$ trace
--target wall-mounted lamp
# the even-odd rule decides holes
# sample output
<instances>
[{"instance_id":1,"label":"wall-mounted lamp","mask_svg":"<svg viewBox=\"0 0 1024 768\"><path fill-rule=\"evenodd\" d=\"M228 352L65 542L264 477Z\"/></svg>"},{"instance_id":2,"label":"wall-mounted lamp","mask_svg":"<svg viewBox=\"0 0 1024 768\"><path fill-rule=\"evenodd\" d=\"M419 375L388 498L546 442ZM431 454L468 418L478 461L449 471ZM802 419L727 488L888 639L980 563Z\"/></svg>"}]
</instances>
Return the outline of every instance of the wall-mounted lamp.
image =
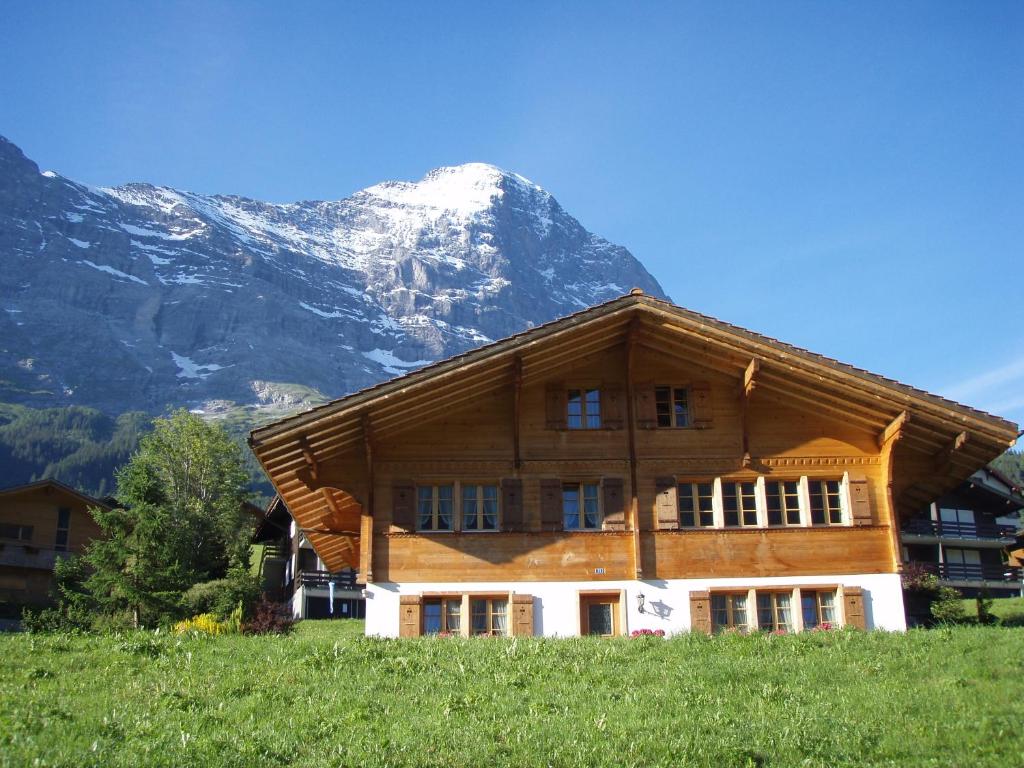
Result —
<instances>
[{"instance_id":1,"label":"wall-mounted lamp","mask_svg":"<svg viewBox=\"0 0 1024 768\"><path fill-rule=\"evenodd\" d=\"M641 615L645 613L645 606L646 598L644 594L641 592L637 594L637 603L638 611Z\"/></svg>"}]
</instances>

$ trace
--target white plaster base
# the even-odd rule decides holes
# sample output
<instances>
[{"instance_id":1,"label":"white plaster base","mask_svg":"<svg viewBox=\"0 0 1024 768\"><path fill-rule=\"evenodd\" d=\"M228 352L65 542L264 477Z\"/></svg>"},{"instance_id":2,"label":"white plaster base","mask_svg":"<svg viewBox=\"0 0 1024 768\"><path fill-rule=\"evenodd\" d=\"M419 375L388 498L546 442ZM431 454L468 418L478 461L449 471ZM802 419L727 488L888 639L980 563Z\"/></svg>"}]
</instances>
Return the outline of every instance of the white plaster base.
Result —
<instances>
[{"instance_id":1,"label":"white plaster base","mask_svg":"<svg viewBox=\"0 0 1024 768\"><path fill-rule=\"evenodd\" d=\"M668 634L690 631L690 592L742 586L747 587L797 586L805 584L835 584L862 588L867 628L903 632L906 628L900 576L896 574L862 574L858 575L825 575L802 577L783 577L633 581L567 582L384 583L370 583L366 589L366 634L396 638L399 633L399 596L443 592L469 592L520 593L534 595L534 631L537 636L574 636L579 634L579 609L578 592L583 591L625 591L625 633L640 629L664 630ZM644 594L646 608L642 615L638 609L638 596Z\"/></svg>"}]
</instances>

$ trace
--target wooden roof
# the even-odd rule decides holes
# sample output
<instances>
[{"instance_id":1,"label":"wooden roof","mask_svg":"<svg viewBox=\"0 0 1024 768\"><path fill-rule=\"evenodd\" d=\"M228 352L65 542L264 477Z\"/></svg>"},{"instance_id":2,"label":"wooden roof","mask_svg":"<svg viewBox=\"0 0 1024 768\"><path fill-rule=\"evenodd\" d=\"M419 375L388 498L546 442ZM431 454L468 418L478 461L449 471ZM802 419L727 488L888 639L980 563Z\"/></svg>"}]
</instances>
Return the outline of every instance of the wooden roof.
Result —
<instances>
[{"instance_id":1,"label":"wooden roof","mask_svg":"<svg viewBox=\"0 0 1024 768\"><path fill-rule=\"evenodd\" d=\"M352 563L357 548L356 535L338 535L322 528L324 519L349 518L344 528L352 533L351 514L358 511L359 502L346 493L309 489L296 473L315 463L355 451L362 452L369 424L375 439L390 438L418 423L418 418L455 408L485 393L509 387L518 359L524 383L543 379L577 359L623 343L629 328L634 327L639 343L743 380L752 360L757 360L757 385L806 408L829 414L881 436L898 425L909 447L935 456L954 444L959 450L949 452L953 466L934 487L919 489L919 493L941 493L956 484L1012 445L1020 433L1015 423L904 384L643 294L636 289L632 293L425 367L252 431L248 442L265 471L329 569Z\"/></svg>"},{"instance_id":2,"label":"wooden roof","mask_svg":"<svg viewBox=\"0 0 1024 768\"><path fill-rule=\"evenodd\" d=\"M54 489L58 492L72 497L90 506L106 509L111 509L110 503L91 496L53 479L44 479L24 484L0 489L0 499L46 488Z\"/></svg>"}]
</instances>

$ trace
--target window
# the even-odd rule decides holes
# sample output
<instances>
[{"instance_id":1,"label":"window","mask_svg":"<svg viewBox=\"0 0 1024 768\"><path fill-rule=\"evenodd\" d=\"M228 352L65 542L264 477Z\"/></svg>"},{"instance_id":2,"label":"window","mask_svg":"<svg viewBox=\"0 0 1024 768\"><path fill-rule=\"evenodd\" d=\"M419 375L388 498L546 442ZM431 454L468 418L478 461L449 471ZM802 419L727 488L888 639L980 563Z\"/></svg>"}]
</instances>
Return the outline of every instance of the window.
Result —
<instances>
[{"instance_id":1,"label":"window","mask_svg":"<svg viewBox=\"0 0 1024 768\"><path fill-rule=\"evenodd\" d=\"M22 525L18 524L0 523L0 538L7 539L12 539L16 541L31 541L33 533L33 526Z\"/></svg>"},{"instance_id":2,"label":"window","mask_svg":"<svg viewBox=\"0 0 1024 768\"><path fill-rule=\"evenodd\" d=\"M723 499L725 526L757 526L758 522L756 504L755 482L730 482L723 484Z\"/></svg>"},{"instance_id":3,"label":"window","mask_svg":"<svg viewBox=\"0 0 1024 768\"><path fill-rule=\"evenodd\" d=\"M600 389L569 389L568 394L567 428L572 429L600 429L602 425L600 405Z\"/></svg>"},{"instance_id":4,"label":"window","mask_svg":"<svg viewBox=\"0 0 1024 768\"><path fill-rule=\"evenodd\" d=\"M813 525L842 525L843 519L840 498L840 480L820 480L814 479L809 481L811 513L811 521Z\"/></svg>"},{"instance_id":5,"label":"window","mask_svg":"<svg viewBox=\"0 0 1024 768\"><path fill-rule=\"evenodd\" d=\"M792 614L791 606L792 602L792 596L790 592L757 592L758 624L760 629L772 631L787 632L793 631Z\"/></svg>"},{"instance_id":6,"label":"window","mask_svg":"<svg viewBox=\"0 0 1024 768\"><path fill-rule=\"evenodd\" d=\"M712 594L711 601L712 627L715 632L731 629L737 629L745 632L748 628L747 604L748 600L746 592L741 594Z\"/></svg>"},{"instance_id":7,"label":"window","mask_svg":"<svg viewBox=\"0 0 1024 768\"><path fill-rule=\"evenodd\" d=\"M438 634L442 633L459 634L461 629L461 598L429 598L423 600L423 634Z\"/></svg>"},{"instance_id":8,"label":"window","mask_svg":"<svg viewBox=\"0 0 1024 768\"><path fill-rule=\"evenodd\" d=\"M56 534L55 547L55 551L67 551L70 521L70 508L59 508Z\"/></svg>"},{"instance_id":9,"label":"window","mask_svg":"<svg viewBox=\"0 0 1024 768\"><path fill-rule=\"evenodd\" d=\"M421 486L417 487L418 529L425 531L452 531L453 503L453 485L438 485L436 486Z\"/></svg>"},{"instance_id":10,"label":"window","mask_svg":"<svg viewBox=\"0 0 1024 768\"><path fill-rule=\"evenodd\" d=\"M699 482L697 483L683 483L678 486L678 501L680 516L680 526L685 527L712 527L714 523L713 503L714 493L714 484L710 482Z\"/></svg>"},{"instance_id":11,"label":"window","mask_svg":"<svg viewBox=\"0 0 1024 768\"><path fill-rule=\"evenodd\" d=\"M462 508L462 529L466 531L494 531L498 529L498 487L494 485L463 484L461 488Z\"/></svg>"},{"instance_id":12,"label":"window","mask_svg":"<svg viewBox=\"0 0 1024 768\"><path fill-rule=\"evenodd\" d=\"M508 613L507 609L508 601L504 598L472 598L471 603L471 614L472 620L471 627L473 635L487 635L508 636Z\"/></svg>"},{"instance_id":13,"label":"window","mask_svg":"<svg viewBox=\"0 0 1024 768\"><path fill-rule=\"evenodd\" d=\"M806 631L820 626L831 627L836 626L835 598L835 591L801 591L801 598L803 626Z\"/></svg>"},{"instance_id":14,"label":"window","mask_svg":"<svg viewBox=\"0 0 1024 768\"><path fill-rule=\"evenodd\" d=\"M788 525L793 526L801 524L799 482L795 481L771 481L765 482L766 492L768 525Z\"/></svg>"},{"instance_id":15,"label":"window","mask_svg":"<svg viewBox=\"0 0 1024 768\"><path fill-rule=\"evenodd\" d=\"M594 483L563 484L562 494L563 524L564 530L593 530L599 528L600 522L599 493L599 485Z\"/></svg>"},{"instance_id":16,"label":"window","mask_svg":"<svg viewBox=\"0 0 1024 768\"><path fill-rule=\"evenodd\" d=\"M688 400L688 391L684 388L676 388L663 386L655 388L655 400L657 420L657 426L669 428L673 427L681 428L690 426L690 416Z\"/></svg>"}]
</instances>

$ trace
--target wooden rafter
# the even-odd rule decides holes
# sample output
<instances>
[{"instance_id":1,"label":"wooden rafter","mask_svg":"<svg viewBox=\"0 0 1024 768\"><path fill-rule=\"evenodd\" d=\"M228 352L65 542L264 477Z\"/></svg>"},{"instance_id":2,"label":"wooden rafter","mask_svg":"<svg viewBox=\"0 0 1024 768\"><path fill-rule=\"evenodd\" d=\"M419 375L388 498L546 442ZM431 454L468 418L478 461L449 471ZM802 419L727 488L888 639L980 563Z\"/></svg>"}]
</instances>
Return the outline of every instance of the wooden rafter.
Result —
<instances>
[{"instance_id":1,"label":"wooden rafter","mask_svg":"<svg viewBox=\"0 0 1024 768\"><path fill-rule=\"evenodd\" d=\"M890 440L898 440L903 436L905 426L910 422L911 418L908 411L902 411L878 434L877 441L879 448L883 448Z\"/></svg>"}]
</instances>

